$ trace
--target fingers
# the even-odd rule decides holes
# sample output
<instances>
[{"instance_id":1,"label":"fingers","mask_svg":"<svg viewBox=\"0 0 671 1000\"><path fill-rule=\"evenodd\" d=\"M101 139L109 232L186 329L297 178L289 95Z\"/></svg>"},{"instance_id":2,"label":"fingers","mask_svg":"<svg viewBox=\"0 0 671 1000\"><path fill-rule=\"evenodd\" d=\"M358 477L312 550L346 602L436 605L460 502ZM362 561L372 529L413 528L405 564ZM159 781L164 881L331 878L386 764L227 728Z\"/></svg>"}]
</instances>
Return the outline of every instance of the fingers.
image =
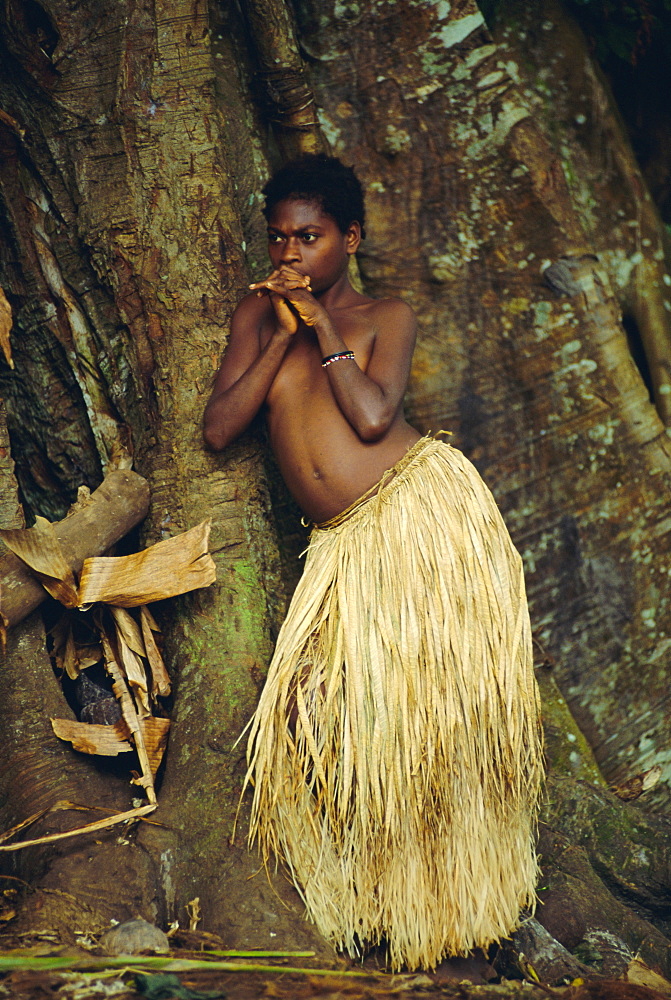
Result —
<instances>
[{"instance_id":1,"label":"fingers","mask_svg":"<svg viewBox=\"0 0 671 1000\"><path fill-rule=\"evenodd\" d=\"M248 286L252 290L262 288L281 287L285 287L289 289L300 288L304 288L311 292L311 285L309 277L305 276L298 278L287 278L284 276L278 276L272 275L267 278L257 282L252 283Z\"/></svg>"},{"instance_id":2,"label":"fingers","mask_svg":"<svg viewBox=\"0 0 671 1000\"><path fill-rule=\"evenodd\" d=\"M264 291L269 297L277 320L280 327L289 334L294 334L299 330L301 318L299 310L292 304L288 298L273 291Z\"/></svg>"},{"instance_id":3,"label":"fingers","mask_svg":"<svg viewBox=\"0 0 671 1000\"><path fill-rule=\"evenodd\" d=\"M286 291L290 291L296 289L304 289L308 291L312 291L311 284L309 276L301 274L289 267L283 267L272 272L266 279L249 284L250 290L257 290L257 294L263 294L265 290L274 291L282 294Z\"/></svg>"},{"instance_id":4,"label":"fingers","mask_svg":"<svg viewBox=\"0 0 671 1000\"><path fill-rule=\"evenodd\" d=\"M291 280L296 280L300 282L309 284L310 280L309 276L288 265L283 265L268 276L271 278L282 277Z\"/></svg>"},{"instance_id":5,"label":"fingers","mask_svg":"<svg viewBox=\"0 0 671 1000\"><path fill-rule=\"evenodd\" d=\"M291 300L298 299L305 293L311 293L311 287L303 282L299 283L267 279L262 282L254 283L250 288L257 291L257 296L269 293L274 293L285 297Z\"/></svg>"}]
</instances>

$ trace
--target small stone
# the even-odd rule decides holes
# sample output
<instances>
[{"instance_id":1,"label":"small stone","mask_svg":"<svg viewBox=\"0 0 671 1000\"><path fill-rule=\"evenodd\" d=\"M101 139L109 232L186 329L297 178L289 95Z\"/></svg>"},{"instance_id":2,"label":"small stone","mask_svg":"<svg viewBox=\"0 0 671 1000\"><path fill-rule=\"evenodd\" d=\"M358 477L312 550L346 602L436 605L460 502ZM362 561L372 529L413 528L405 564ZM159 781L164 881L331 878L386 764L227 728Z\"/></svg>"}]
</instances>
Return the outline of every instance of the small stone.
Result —
<instances>
[{"instance_id":1,"label":"small stone","mask_svg":"<svg viewBox=\"0 0 671 1000\"><path fill-rule=\"evenodd\" d=\"M141 918L136 918L117 925L104 933L101 938L99 943L105 954L110 955L136 955L148 952L163 954L168 953L170 948L167 936L163 931Z\"/></svg>"}]
</instances>

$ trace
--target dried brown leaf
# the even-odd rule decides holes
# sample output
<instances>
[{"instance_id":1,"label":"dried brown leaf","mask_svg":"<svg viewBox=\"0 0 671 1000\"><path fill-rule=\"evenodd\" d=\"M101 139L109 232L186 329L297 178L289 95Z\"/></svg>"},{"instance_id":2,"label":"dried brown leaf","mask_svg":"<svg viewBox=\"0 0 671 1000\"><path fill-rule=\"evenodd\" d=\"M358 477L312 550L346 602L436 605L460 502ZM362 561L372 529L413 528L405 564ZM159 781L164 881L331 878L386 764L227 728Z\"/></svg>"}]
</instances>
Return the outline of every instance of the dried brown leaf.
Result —
<instances>
[{"instance_id":1,"label":"dried brown leaf","mask_svg":"<svg viewBox=\"0 0 671 1000\"><path fill-rule=\"evenodd\" d=\"M136 697L136 702L140 709L140 717L148 717L151 713L149 702L147 676L143 659L136 651L138 647L144 652L140 629L128 611L124 608L111 606L111 611L115 622L117 643L120 665L124 673L129 685Z\"/></svg>"},{"instance_id":2,"label":"dried brown leaf","mask_svg":"<svg viewBox=\"0 0 671 1000\"><path fill-rule=\"evenodd\" d=\"M165 697L171 693L171 682L160 651L154 638L154 632L159 631L150 612L145 606L140 606L142 632L146 654L150 666L152 678L152 695Z\"/></svg>"},{"instance_id":3,"label":"dried brown leaf","mask_svg":"<svg viewBox=\"0 0 671 1000\"><path fill-rule=\"evenodd\" d=\"M128 725L135 742L139 760L142 770L142 779L134 779L133 783L143 785L151 805L156 805L156 796L153 781L153 776L145 743L142 721L139 716L122 670L115 657L113 649L107 637L102 633L101 638L104 653L105 667L113 682L113 691L120 703L122 715Z\"/></svg>"},{"instance_id":4,"label":"dried brown leaf","mask_svg":"<svg viewBox=\"0 0 671 1000\"><path fill-rule=\"evenodd\" d=\"M152 716L141 721L147 755L151 768L152 776L155 776L164 754L167 746L171 720Z\"/></svg>"},{"instance_id":5,"label":"dried brown leaf","mask_svg":"<svg viewBox=\"0 0 671 1000\"><path fill-rule=\"evenodd\" d=\"M122 607L133 607L172 597L213 583L216 578L216 570L208 549L209 534L211 521L207 520L199 525L174 537L158 543L138 553L121 557L94 557L84 562L80 584L80 605L87 605L98 601Z\"/></svg>"},{"instance_id":6,"label":"dried brown leaf","mask_svg":"<svg viewBox=\"0 0 671 1000\"><path fill-rule=\"evenodd\" d=\"M100 645L89 645L81 646L77 645L77 653L80 670L83 670L100 662L103 658L102 650Z\"/></svg>"},{"instance_id":7,"label":"dried brown leaf","mask_svg":"<svg viewBox=\"0 0 671 1000\"><path fill-rule=\"evenodd\" d=\"M656 991L662 997L671 998L671 982L661 976L648 967L643 961L638 958L633 958L629 964L623 977L628 983L632 983L640 986L645 986Z\"/></svg>"},{"instance_id":8,"label":"dried brown leaf","mask_svg":"<svg viewBox=\"0 0 671 1000\"><path fill-rule=\"evenodd\" d=\"M10 335L12 327L12 315L11 308L2 288L0 288L0 347L7 363L13 370L14 365L11 348Z\"/></svg>"},{"instance_id":9,"label":"dried brown leaf","mask_svg":"<svg viewBox=\"0 0 671 1000\"><path fill-rule=\"evenodd\" d=\"M11 551L16 555L32 570L49 593L67 607L78 607L79 599L72 570L66 559L52 524L44 518L38 516L33 527L26 529L0 529L0 537Z\"/></svg>"},{"instance_id":10,"label":"dried brown leaf","mask_svg":"<svg viewBox=\"0 0 671 1000\"><path fill-rule=\"evenodd\" d=\"M51 718L51 722L54 733L58 738L72 743L74 749L85 753L104 756L116 756L120 753L132 751L131 732L124 719L112 726L82 723L74 720ZM156 717L150 717L142 721L142 728L147 754L153 776L158 769L167 745L170 720Z\"/></svg>"},{"instance_id":11,"label":"dried brown leaf","mask_svg":"<svg viewBox=\"0 0 671 1000\"><path fill-rule=\"evenodd\" d=\"M106 756L116 756L120 753L132 751L133 747L129 741L130 731L125 722L121 720L113 726L89 724L67 719L57 719L51 718L51 723L55 735L61 739L72 743L74 749L84 753Z\"/></svg>"},{"instance_id":12,"label":"dried brown leaf","mask_svg":"<svg viewBox=\"0 0 671 1000\"><path fill-rule=\"evenodd\" d=\"M62 665L69 678L74 680L79 676L80 670L80 663L72 629L69 629L66 638L65 646L63 652Z\"/></svg>"},{"instance_id":13,"label":"dried brown leaf","mask_svg":"<svg viewBox=\"0 0 671 1000\"><path fill-rule=\"evenodd\" d=\"M107 637L103 634L102 639L105 667L112 679L113 692L120 704L122 715L132 734L139 728L139 719L136 708L122 669L118 663L111 645Z\"/></svg>"},{"instance_id":14,"label":"dried brown leaf","mask_svg":"<svg viewBox=\"0 0 671 1000\"><path fill-rule=\"evenodd\" d=\"M64 613L50 631L52 642L51 655L54 660L59 671L66 672L71 679L76 679L81 671L100 662L102 658L102 651L99 644L92 644L80 645L74 638L72 628L72 618Z\"/></svg>"},{"instance_id":15,"label":"dried brown leaf","mask_svg":"<svg viewBox=\"0 0 671 1000\"><path fill-rule=\"evenodd\" d=\"M189 930L192 932L196 931L198 922L202 919L202 913L200 903L200 898L197 896L185 905L189 919Z\"/></svg>"},{"instance_id":16,"label":"dried brown leaf","mask_svg":"<svg viewBox=\"0 0 671 1000\"><path fill-rule=\"evenodd\" d=\"M135 697L139 718L145 718L151 715L147 677L144 662L121 640L119 644L119 654L122 666L129 685Z\"/></svg>"},{"instance_id":17,"label":"dried brown leaf","mask_svg":"<svg viewBox=\"0 0 671 1000\"><path fill-rule=\"evenodd\" d=\"M154 618L149 608L145 606L141 606L141 617L143 621L149 628L153 632L160 634L161 630Z\"/></svg>"},{"instance_id":18,"label":"dried brown leaf","mask_svg":"<svg viewBox=\"0 0 671 1000\"><path fill-rule=\"evenodd\" d=\"M117 632L131 650L139 656L145 656L145 646L141 627L129 611L122 607L111 606L110 610L113 615Z\"/></svg>"},{"instance_id":19,"label":"dried brown leaf","mask_svg":"<svg viewBox=\"0 0 671 1000\"><path fill-rule=\"evenodd\" d=\"M660 765L655 765L654 767L639 773L621 784L610 786L610 790L621 799L625 801L631 801L637 799L640 795L654 787L659 782L662 772Z\"/></svg>"},{"instance_id":20,"label":"dried brown leaf","mask_svg":"<svg viewBox=\"0 0 671 1000\"><path fill-rule=\"evenodd\" d=\"M49 632L52 642L51 654L59 670L65 671L64 659L67 641L70 628L63 615Z\"/></svg>"}]
</instances>

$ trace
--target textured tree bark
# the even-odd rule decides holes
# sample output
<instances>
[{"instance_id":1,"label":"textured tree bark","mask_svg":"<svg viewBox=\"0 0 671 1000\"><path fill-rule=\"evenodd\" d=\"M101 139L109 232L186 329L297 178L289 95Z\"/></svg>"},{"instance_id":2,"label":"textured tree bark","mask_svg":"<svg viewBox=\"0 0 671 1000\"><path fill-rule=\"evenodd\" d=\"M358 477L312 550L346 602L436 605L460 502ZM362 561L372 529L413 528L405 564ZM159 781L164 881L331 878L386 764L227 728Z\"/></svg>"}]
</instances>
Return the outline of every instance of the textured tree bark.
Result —
<instances>
[{"instance_id":1,"label":"textured tree bark","mask_svg":"<svg viewBox=\"0 0 671 1000\"><path fill-rule=\"evenodd\" d=\"M247 0L242 9L248 23L258 64L258 73L274 134L285 160L307 153L323 152L327 149L317 116L315 101L297 43L291 10L283 3L278 3L273 0Z\"/></svg>"},{"instance_id":2,"label":"textured tree bark","mask_svg":"<svg viewBox=\"0 0 671 1000\"><path fill-rule=\"evenodd\" d=\"M609 88L576 24L568 17L561 4L553 0L541 7L509 0L502 8L495 36L503 54L514 61L534 115L563 167L574 205L590 241L607 273L614 293L625 316L625 326L635 339L655 406L665 426L671 424L671 318L664 227L637 162ZM552 107L547 102L548 82L552 83Z\"/></svg>"}]
</instances>

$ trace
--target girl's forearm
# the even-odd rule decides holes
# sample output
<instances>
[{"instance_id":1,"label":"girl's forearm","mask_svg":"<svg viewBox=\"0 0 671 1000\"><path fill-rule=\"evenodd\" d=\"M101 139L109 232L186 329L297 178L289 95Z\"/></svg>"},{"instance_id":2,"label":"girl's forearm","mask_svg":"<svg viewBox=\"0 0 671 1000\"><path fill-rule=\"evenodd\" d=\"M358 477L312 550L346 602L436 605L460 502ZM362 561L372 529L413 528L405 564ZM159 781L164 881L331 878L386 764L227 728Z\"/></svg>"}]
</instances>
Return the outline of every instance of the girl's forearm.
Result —
<instances>
[{"instance_id":1,"label":"girl's forearm","mask_svg":"<svg viewBox=\"0 0 671 1000\"><path fill-rule=\"evenodd\" d=\"M365 441L373 441L379 439L388 428L394 416L394 410L389 404L382 389L361 370L356 361L348 358L338 359L326 366L327 376L336 401L342 413L361 439ZM329 319L319 322L314 328L321 352L322 358L351 353Z\"/></svg>"},{"instance_id":2,"label":"girl's forearm","mask_svg":"<svg viewBox=\"0 0 671 1000\"><path fill-rule=\"evenodd\" d=\"M234 383L219 393L215 392L208 403L204 414L203 437L208 447L216 451L222 450L246 429L264 404L267 394L280 367L292 336L283 331L277 331L252 364Z\"/></svg>"}]
</instances>

